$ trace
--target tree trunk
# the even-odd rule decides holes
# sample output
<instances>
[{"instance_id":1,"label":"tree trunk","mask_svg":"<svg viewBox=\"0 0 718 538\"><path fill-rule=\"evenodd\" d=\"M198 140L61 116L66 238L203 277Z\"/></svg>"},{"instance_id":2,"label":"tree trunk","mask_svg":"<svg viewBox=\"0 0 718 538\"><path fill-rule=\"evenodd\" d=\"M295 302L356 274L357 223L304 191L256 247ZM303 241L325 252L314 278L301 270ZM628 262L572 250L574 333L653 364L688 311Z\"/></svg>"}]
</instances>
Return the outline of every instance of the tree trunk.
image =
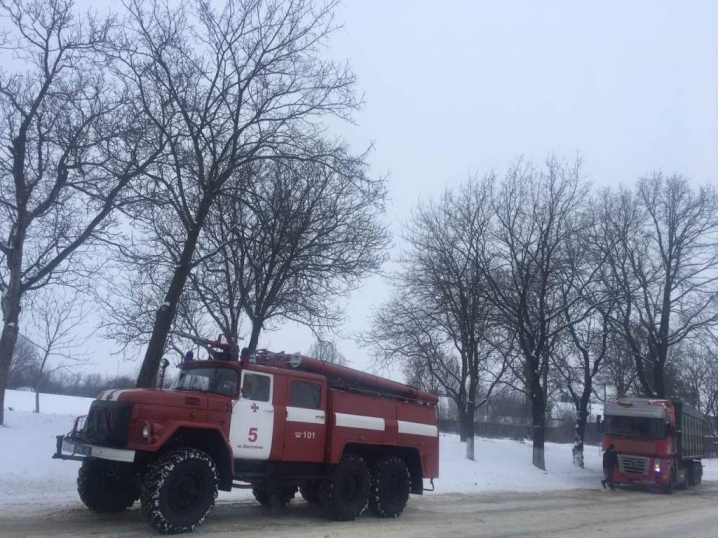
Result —
<instances>
[{"instance_id":1,"label":"tree trunk","mask_svg":"<svg viewBox=\"0 0 718 538\"><path fill-rule=\"evenodd\" d=\"M654 371L654 377L655 397L662 399L666 397L665 372L665 362L659 357L655 364Z\"/></svg>"},{"instance_id":2,"label":"tree trunk","mask_svg":"<svg viewBox=\"0 0 718 538\"><path fill-rule=\"evenodd\" d=\"M674 284L670 270L666 276L664 288L660 322L655 352L654 384L656 396L661 399L666 398L667 394L667 390L665 376L665 366L667 362L669 349L668 340L670 328L670 320L672 308L671 293ZM669 258L669 266L672 265L671 261Z\"/></svg>"},{"instance_id":3,"label":"tree trunk","mask_svg":"<svg viewBox=\"0 0 718 538\"><path fill-rule=\"evenodd\" d=\"M251 351L256 351L260 334L263 326L263 320L257 317L252 323L252 329L250 339L248 346Z\"/></svg>"},{"instance_id":4,"label":"tree trunk","mask_svg":"<svg viewBox=\"0 0 718 538\"><path fill-rule=\"evenodd\" d=\"M9 368L9 364L5 366L4 361L0 361L0 426L4 425L4 410L5 388L7 385ZM0 341L0 348L2 348L2 344Z\"/></svg>"},{"instance_id":5,"label":"tree trunk","mask_svg":"<svg viewBox=\"0 0 718 538\"><path fill-rule=\"evenodd\" d=\"M17 291L9 289L2 301L3 321L3 329L0 338L0 426L4 425L4 404L5 392L8 380L10 366L18 335L18 324L20 308L19 277L18 280Z\"/></svg>"},{"instance_id":6,"label":"tree trunk","mask_svg":"<svg viewBox=\"0 0 718 538\"><path fill-rule=\"evenodd\" d=\"M457 409L459 417L459 424L460 442L466 442L467 437L466 426L466 414L467 414L465 401L467 401L466 394L466 390L464 386L461 386L459 390L458 401L456 401Z\"/></svg>"},{"instance_id":7,"label":"tree trunk","mask_svg":"<svg viewBox=\"0 0 718 538\"><path fill-rule=\"evenodd\" d=\"M465 429L466 443L466 457L468 460L475 461L475 449L474 445L475 437L475 428L473 418L473 416L467 414Z\"/></svg>"},{"instance_id":8,"label":"tree trunk","mask_svg":"<svg viewBox=\"0 0 718 538\"><path fill-rule=\"evenodd\" d=\"M537 371L532 377L531 390L532 419L533 433L533 465L542 470L545 470L545 457L544 453L545 439L545 410L544 391Z\"/></svg>"},{"instance_id":9,"label":"tree trunk","mask_svg":"<svg viewBox=\"0 0 718 538\"><path fill-rule=\"evenodd\" d=\"M39 388L35 387L35 413L38 414L40 413L40 395Z\"/></svg>"},{"instance_id":10,"label":"tree trunk","mask_svg":"<svg viewBox=\"0 0 718 538\"><path fill-rule=\"evenodd\" d=\"M585 347L583 351L584 369L584 379L583 390L578 405L575 424L573 452L573 461L574 465L584 468L584 443L586 426L588 418L588 407L593 389L593 379L590 372L590 357Z\"/></svg>"},{"instance_id":11,"label":"tree trunk","mask_svg":"<svg viewBox=\"0 0 718 538\"><path fill-rule=\"evenodd\" d=\"M533 429L533 465L541 470L545 470L545 419L540 419L538 420L534 420Z\"/></svg>"},{"instance_id":12,"label":"tree trunk","mask_svg":"<svg viewBox=\"0 0 718 538\"><path fill-rule=\"evenodd\" d=\"M198 211L196 220L185 241L179 263L174 273L168 290L164 298L164 302L157 311L150 339L136 384L137 388L151 388L155 385L161 359L165 351L168 336L173 324L177 310L177 306L180 300L190 273L192 269L192 263L199 235L204 225L211 201L206 194Z\"/></svg>"},{"instance_id":13,"label":"tree trunk","mask_svg":"<svg viewBox=\"0 0 718 538\"><path fill-rule=\"evenodd\" d=\"M459 407L458 410L458 416L459 430L460 442L466 442L467 438L466 415L466 413L463 407Z\"/></svg>"},{"instance_id":14,"label":"tree trunk","mask_svg":"<svg viewBox=\"0 0 718 538\"><path fill-rule=\"evenodd\" d=\"M577 412L574 435L574 444L572 449L574 466L575 465L584 469L584 444L585 432L587 421L587 412L585 408Z\"/></svg>"},{"instance_id":15,"label":"tree trunk","mask_svg":"<svg viewBox=\"0 0 718 538\"><path fill-rule=\"evenodd\" d=\"M176 307L180 299L184 283L187 277L187 272L178 268L175 272L170 290L165 297L165 302L157 311L152 333L136 384L137 388L154 388L160 363L165 350L167 340L176 312Z\"/></svg>"},{"instance_id":16,"label":"tree trunk","mask_svg":"<svg viewBox=\"0 0 718 538\"><path fill-rule=\"evenodd\" d=\"M465 419L465 435L467 444L466 449L466 456L468 460L475 461L474 441L475 430L476 392L476 387L478 384L478 375L476 372L472 372L472 377L470 382L467 409Z\"/></svg>"},{"instance_id":17,"label":"tree trunk","mask_svg":"<svg viewBox=\"0 0 718 538\"><path fill-rule=\"evenodd\" d=\"M634 352L634 360L636 368L636 374L640 384L644 391L646 396L652 398L657 396L646 375L644 361L642 357ZM655 382L655 373L654 375L654 384Z\"/></svg>"}]
</instances>

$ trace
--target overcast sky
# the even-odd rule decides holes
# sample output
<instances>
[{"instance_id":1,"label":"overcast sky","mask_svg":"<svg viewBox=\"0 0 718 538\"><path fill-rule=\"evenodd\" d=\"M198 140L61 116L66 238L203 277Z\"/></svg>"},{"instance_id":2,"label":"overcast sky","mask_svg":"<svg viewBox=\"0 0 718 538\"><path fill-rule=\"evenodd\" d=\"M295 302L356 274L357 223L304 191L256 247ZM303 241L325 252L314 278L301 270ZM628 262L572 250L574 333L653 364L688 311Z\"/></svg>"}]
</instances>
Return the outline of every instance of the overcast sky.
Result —
<instances>
[{"instance_id":1,"label":"overcast sky","mask_svg":"<svg viewBox=\"0 0 718 538\"><path fill-rule=\"evenodd\" d=\"M429 198L473 175L495 170L500 174L518 154L539 162L551 152L570 160L580 153L590 180L596 185L624 185L653 170L682 173L698 182L716 182L718 171L718 1L581 2L493 1L346 0L338 14L345 26L335 35L328 53L332 58L349 60L358 76L358 88L367 103L356 119L358 124L338 129L358 150L374 142L375 148L370 159L374 176L389 176L388 219L397 233L417 200ZM387 298L390 289L378 278L372 278L348 301L346 335L366 328L371 309ZM308 330L287 326L278 331L266 333L260 345L287 351L307 351L313 338ZM368 354L347 338L339 340L339 347L355 367L365 368L369 363ZM98 340L94 350L96 368L116 372L117 357L102 358L104 345ZM138 362L121 364L119 369L130 372L140 366Z\"/></svg>"}]
</instances>

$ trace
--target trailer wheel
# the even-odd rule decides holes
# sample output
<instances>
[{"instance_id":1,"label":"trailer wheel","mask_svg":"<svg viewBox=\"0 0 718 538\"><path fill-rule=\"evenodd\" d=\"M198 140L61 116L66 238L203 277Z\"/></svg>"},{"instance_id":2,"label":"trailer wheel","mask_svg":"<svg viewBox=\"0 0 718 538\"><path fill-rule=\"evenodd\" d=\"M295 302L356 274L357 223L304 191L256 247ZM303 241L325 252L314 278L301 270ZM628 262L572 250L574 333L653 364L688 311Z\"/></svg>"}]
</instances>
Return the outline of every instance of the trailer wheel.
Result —
<instances>
[{"instance_id":1,"label":"trailer wheel","mask_svg":"<svg viewBox=\"0 0 718 538\"><path fill-rule=\"evenodd\" d=\"M702 479L702 465L699 463L692 463L687 469L688 484L691 486L695 486L701 483Z\"/></svg>"},{"instance_id":2,"label":"trailer wheel","mask_svg":"<svg viewBox=\"0 0 718 538\"><path fill-rule=\"evenodd\" d=\"M107 513L120 512L132 506L137 498L130 471L121 464L104 460L88 458L84 460L78 472L77 487L80 498L90 511L101 513Z\"/></svg>"},{"instance_id":3,"label":"trailer wheel","mask_svg":"<svg viewBox=\"0 0 718 538\"><path fill-rule=\"evenodd\" d=\"M315 505L319 504L319 483L313 483L302 486L299 489L300 493L302 497L307 503L311 505Z\"/></svg>"},{"instance_id":4,"label":"trailer wheel","mask_svg":"<svg viewBox=\"0 0 718 538\"><path fill-rule=\"evenodd\" d=\"M272 509L282 509L287 507L291 502L297 491L297 487L292 488L282 488L275 490L269 490L258 488L254 488L252 492L256 500L263 506Z\"/></svg>"},{"instance_id":5,"label":"trailer wheel","mask_svg":"<svg viewBox=\"0 0 718 538\"><path fill-rule=\"evenodd\" d=\"M345 454L340 462L336 467L330 479L322 483L319 490L319 501L328 517L338 521L351 521L360 516L366 509L369 499L371 479L369 470L365 462L359 455Z\"/></svg>"},{"instance_id":6,"label":"trailer wheel","mask_svg":"<svg viewBox=\"0 0 718 538\"><path fill-rule=\"evenodd\" d=\"M388 518L396 518L402 513L408 501L410 492L411 478L409 471L404 461L397 457L392 456L381 460L372 467L371 474L371 492L369 500L369 508L376 516Z\"/></svg>"},{"instance_id":7,"label":"trailer wheel","mask_svg":"<svg viewBox=\"0 0 718 538\"><path fill-rule=\"evenodd\" d=\"M163 456L152 465L145 476L141 497L142 510L152 527L162 534L171 534L192 531L201 524L213 508L218 491L218 472L212 459L204 452L190 447L172 451Z\"/></svg>"}]
</instances>

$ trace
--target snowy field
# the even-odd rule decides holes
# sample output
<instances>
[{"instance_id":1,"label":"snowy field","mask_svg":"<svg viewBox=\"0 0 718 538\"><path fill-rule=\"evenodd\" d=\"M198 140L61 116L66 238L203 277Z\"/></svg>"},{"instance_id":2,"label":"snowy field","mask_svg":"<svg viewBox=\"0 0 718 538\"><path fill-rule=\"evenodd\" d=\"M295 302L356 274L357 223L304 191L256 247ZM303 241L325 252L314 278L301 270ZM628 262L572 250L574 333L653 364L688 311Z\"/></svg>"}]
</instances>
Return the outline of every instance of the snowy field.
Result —
<instances>
[{"instance_id":1,"label":"snowy field","mask_svg":"<svg viewBox=\"0 0 718 538\"><path fill-rule=\"evenodd\" d=\"M75 481L79 463L50 459L55 449L55 436L70 431L75 416L86 413L92 399L50 395L42 395L41 414L34 414L34 394L27 392L8 391L6 395L6 426L0 429L0 505L2 511L29 512L79 507L80 502L75 489ZM531 465L531 444L513 441L476 438L476 462L465 460L465 448L456 435L441 435L440 479L436 480L436 493L480 493L504 491L525 492L593 488L600 488L601 464L600 453L598 447L586 447L586 469L580 469L572 465L570 445L546 444L547 472L542 472ZM251 498L251 493L245 490L236 490L230 493L220 492L219 500L238 500ZM718 480L718 461L706 460L704 480Z\"/></svg>"}]
</instances>

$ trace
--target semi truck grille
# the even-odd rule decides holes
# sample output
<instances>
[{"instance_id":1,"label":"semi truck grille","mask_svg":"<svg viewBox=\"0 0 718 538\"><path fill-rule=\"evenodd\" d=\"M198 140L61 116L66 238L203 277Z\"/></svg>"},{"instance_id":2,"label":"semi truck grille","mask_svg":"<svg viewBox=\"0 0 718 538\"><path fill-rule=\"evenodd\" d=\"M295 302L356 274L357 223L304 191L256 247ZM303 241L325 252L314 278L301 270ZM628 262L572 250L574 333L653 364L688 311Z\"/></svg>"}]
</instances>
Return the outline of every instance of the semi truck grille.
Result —
<instances>
[{"instance_id":1,"label":"semi truck grille","mask_svg":"<svg viewBox=\"0 0 718 538\"><path fill-rule=\"evenodd\" d=\"M649 470L650 458L639 456L631 456L619 454L618 455L619 470L624 473L643 475L647 475Z\"/></svg>"}]
</instances>

